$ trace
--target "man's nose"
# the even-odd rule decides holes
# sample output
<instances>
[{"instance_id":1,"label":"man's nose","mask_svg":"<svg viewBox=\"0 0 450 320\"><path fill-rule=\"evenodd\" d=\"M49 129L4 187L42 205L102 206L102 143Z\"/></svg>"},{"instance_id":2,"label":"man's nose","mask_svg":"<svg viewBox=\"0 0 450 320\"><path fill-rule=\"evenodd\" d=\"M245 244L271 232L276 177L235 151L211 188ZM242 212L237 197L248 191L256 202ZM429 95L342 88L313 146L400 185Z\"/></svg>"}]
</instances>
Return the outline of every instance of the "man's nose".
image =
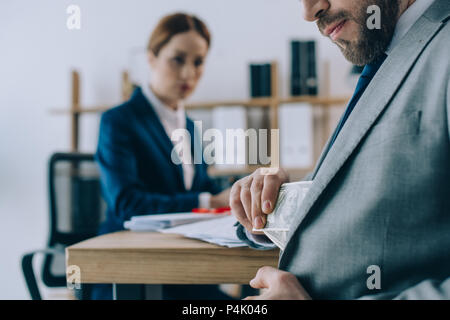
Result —
<instances>
[{"instance_id":1,"label":"man's nose","mask_svg":"<svg viewBox=\"0 0 450 320\"><path fill-rule=\"evenodd\" d=\"M329 9L330 5L329 0L303 0L304 14L304 19L311 22L316 20L325 12Z\"/></svg>"}]
</instances>

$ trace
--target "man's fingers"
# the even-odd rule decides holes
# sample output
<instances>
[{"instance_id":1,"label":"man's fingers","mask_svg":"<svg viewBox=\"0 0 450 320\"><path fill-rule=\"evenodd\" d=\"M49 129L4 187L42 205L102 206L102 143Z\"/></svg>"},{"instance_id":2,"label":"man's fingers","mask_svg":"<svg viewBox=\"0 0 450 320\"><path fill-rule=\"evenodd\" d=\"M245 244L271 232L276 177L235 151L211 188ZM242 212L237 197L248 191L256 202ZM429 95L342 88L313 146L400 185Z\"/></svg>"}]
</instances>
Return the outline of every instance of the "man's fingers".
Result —
<instances>
[{"instance_id":1,"label":"man's fingers","mask_svg":"<svg viewBox=\"0 0 450 320\"><path fill-rule=\"evenodd\" d=\"M252 230L252 225L250 220L248 218L241 201L240 196L241 191L241 187L239 183L236 183L232 188L230 194L230 204L231 210L234 215L239 222L248 230Z\"/></svg>"},{"instance_id":2,"label":"man's fingers","mask_svg":"<svg viewBox=\"0 0 450 320\"><path fill-rule=\"evenodd\" d=\"M252 202L251 197L251 193L250 189L253 178L253 177L249 176L242 181L241 186L240 196L241 202L248 220L252 226L251 207ZM252 229L251 227L250 230Z\"/></svg>"},{"instance_id":3,"label":"man's fingers","mask_svg":"<svg viewBox=\"0 0 450 320\"><path fill-rule=\"evenodd\" d=\"M251 220L254 228L260 229L264 227L265 223L265 216L262 211L261 204L261 195L264 181L264 177L259 175L254 177L250 188L251 194Z\"/></svg>"},{"instance_id":4,"label":"man's fingers","mask_svg":"<svg viewBox=\"0 0 450 320\"><path fill-rule=\"evenodd\" d=\"M250 286L256 289L266 288L270 287L270 284L273 279L277 274L279 270L275 268L267 266L265 266L260 268L257 272L255 278L250 281Z\"/></svg>"},{"instance_id":5,"label":"man's fingers","mask_svg":"<svg viewBox=\"0 0 450 320\"><path fill-rule=\"evenodd\" d=\"M265 175L264 178L263 188L261 194L262 210L265 214L269 214L273 211L277 198L280 187L282 183L278 177L274 175Z\"/></svg>"},{"instance_id":6,"label":"man's fingers","mask_svg":"<svg viewBox=\"0 0 450 320\"><path fill-rule=\"evenodd\" d=\"M245 228L251 232L253 228L261 229L265 226L266 220L265 214L269 214L273 211L278 195L279 189L282 183L287 181L287 177L284 171L279 169L275 173L266 174L259 169L253 174L240 180L233 185L230 197L230 205L234 215Z\"/></svg>"}]
</instances>

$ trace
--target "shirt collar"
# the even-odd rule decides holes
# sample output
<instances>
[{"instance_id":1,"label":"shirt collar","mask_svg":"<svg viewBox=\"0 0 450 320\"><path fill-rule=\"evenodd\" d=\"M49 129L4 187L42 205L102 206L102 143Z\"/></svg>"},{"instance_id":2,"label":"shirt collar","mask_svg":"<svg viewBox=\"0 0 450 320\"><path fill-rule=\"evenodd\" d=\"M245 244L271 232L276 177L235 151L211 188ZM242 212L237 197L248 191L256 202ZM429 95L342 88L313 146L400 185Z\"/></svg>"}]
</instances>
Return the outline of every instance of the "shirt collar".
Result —
<instances>
[{"instance_id":1,"label":"shirt collar","mask_svg":"<svg viewBox=\"0 0 450 320\"><path fill-rule=\"evenodd\" d=\"M431 5L435 0L416 0L400 17L396 25L393 37L389 46L387 50L386 49L386 54L390 54L394 48L406 34L409 30L414 24L425 12Z\"/></svg>"},{"instance_id":2,"label":"shirt collar","mask_svg":"<svg viewBox=\"0 0 450 320\"><path fill-rule=\"evenodd\" d=\"M180 124L184 122L182 118L185 118L184 105L183 101L179 103L176 111L166 105L155 95L153 91L148 84L143 84L141 87L144 95L147 99L162 122L163 121L167 121L174 124Z\"/></svg>"}]
</instances>

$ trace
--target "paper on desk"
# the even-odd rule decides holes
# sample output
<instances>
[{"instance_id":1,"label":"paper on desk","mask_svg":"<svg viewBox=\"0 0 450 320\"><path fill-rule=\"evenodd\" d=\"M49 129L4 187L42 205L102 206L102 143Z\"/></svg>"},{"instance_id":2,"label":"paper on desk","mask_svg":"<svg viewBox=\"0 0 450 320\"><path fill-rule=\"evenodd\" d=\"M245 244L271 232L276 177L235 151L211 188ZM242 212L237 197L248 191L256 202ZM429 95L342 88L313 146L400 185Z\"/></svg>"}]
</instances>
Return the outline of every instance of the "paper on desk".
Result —
<instances>
[{"instance_id":1,"label":"paper on desk","mask_svg":"<svg viewBox=\"0 0 450 320\"><path fill-rule=\"evenodd\" d=\"M198 222L161 230L159 231L163 233L173 233L180 234L186 237L197 239L227 247L243 247L248 245L239 239L236 234L236 229L235 224L237 221L235 217L231 215L216 219Z\"/></svg>"},{"instance_id":2,"label":"paper on desk","mask_svg":"<svg viewBox=\"0 0 450 320\"><path fill-rule=\"evenodd\" d=\"M124 225L125 229L128 229L134 231L158 231L158 230L182 225L206 220L215 219L223 216L219 214L201 214L189 212L183 212L185 213L161 214L157 214L140 216L136 216L132 217L130 221L125 221Z\"/></svg>"}]
</instances>

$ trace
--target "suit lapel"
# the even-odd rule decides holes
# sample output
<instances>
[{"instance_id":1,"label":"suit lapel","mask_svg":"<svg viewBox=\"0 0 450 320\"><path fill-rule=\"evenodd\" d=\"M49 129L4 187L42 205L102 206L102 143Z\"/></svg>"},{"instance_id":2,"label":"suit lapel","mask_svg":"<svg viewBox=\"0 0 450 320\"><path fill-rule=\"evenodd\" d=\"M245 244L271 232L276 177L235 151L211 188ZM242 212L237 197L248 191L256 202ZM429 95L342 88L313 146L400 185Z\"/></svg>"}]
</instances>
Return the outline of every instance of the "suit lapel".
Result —
<instances>
[{"instance_id":1,"label":"suit lapel","mask_svg":"<svg viewBox=\"0 0 450 320\"><path fill-rule=\"evenodd\" d=\"M142 93L140 88L134 93L135 105L138 109L139 117L142 122L143 122L144 126L153 138L154 141L164 156L169 161L173 164L172 166L176 172L177 176L179 177L180 187L185 188L184 184L182 166L178 165L172 163L171 156L173 146L172 142L168 136L160 120L155 112L153 108Z\"/></svg>"},{"instance_id":2,"label":"suit lapel","mask_svg":"<svg viewBox=\"0 0 450 320\"><path fill-rule=\"evenodd\" d=\"M348 159L384 110L388 105L420 55L434 36L443 26L442 22L443 18L439 20L435 19L439 10L446 9L448 15L448 6L445 1L437 0L415 24L399 44L392 52L380 68L361 98L342 129L334 144L328 152L323 152L314 171L314 181L298 213L293 220L293 227L288 234L288 242L299 226L330 182ZM328 150L329 140L324 150ZM441 4L445 8L440 8Z\"/></svg>"},{"instance_id":3,"label":"suit lapel","mask_svg":"<svg viewBox=\"0 0 450 320\"><path fill-rule=\"evenodd\" d=\"M336 126L336 127L326 143L317 162L313 171L313 174L311 180L314 180L315 176L316 176L318 171L321 166L321 165L329 151L330 145L332 138L337 130L338 130L338 126Z\"/></svg>"},{"instance_id":4,"label":"suit lapel","mask_svg":"<svg viewBox=\"0 0 450 320\"><path fill-rule=\"evenodd\" d=\"M196 190L197 186L200 176L202 163L197 164L196 162L195 164L195 151L200 152L200 155L199 159L203 159L202 156L202 143L201 136L199 140L194 133L196 129L192 120L188 118L186 120L186 128L188 131L190 135L191 141L191 154L194 167L194 177L191 190ZM201 132L197 132L197 134L201 134Z\"/></svg>"}]
</instances>

